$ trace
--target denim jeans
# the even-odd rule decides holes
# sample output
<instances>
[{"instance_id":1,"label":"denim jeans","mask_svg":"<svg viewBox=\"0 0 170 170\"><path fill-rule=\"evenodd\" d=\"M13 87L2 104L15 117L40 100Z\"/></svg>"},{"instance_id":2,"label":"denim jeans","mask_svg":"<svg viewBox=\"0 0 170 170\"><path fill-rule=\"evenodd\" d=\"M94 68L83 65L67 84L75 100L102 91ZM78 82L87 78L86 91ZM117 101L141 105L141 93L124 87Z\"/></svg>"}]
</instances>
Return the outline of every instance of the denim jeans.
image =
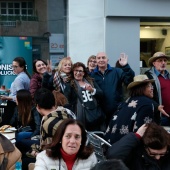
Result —
<instances>
[{"instance_id":1,"label":"denim jeans","mask_svg":"<svg viewBox=\"0 0 170 170\"><path fill-rule=\"evenodd\" d=\"M20 132L16 134L16 142L18 142L24 139L27 139L32 137L30 136L34 133L32 132Z\"/></svg>"}]
</instances>

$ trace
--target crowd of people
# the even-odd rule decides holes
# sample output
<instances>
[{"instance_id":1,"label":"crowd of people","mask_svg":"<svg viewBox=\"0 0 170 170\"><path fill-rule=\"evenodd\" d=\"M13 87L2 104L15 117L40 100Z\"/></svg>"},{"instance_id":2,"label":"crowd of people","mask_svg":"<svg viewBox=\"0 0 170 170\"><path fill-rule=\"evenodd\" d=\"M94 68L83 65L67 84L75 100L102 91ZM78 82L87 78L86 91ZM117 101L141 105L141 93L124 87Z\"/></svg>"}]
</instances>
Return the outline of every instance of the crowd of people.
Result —
<instances>
[{"instance_id":1,"label":"crowd of people","mask_svg":"<svg viewBox=\"0 0 170 170\"><path fill-rule=\"evenodd\" d=\"M170 58L161 52L156 52L148 61L151 68L142 75L136 75L128 63L128 56L122 52L114 67L108 63L109 59L105 52L100 52L96 55L88 57L87 66L81 62L73 63L70 57L66 57L61 60L55 71L51 68L51 62L47 60L37 59L33 61L33 69L34 73L31 77L26 69L26 63L23 57L17 57L13 60L12 65L13 71L17 75L11 86L9 96L1 96L1 100L7 100L7 106L4 114L2 118L1 126L9 124L17 129L16 136L16 146L22 154L22 169L27 170L29 163L35 162L35 170L61 169L62 170L95 169L106 164L118 165L119 169L160 169L166 170L170 168L168 160L170 143L170 138L168 132L161 126L170 126L170 98L169 91L170 75L166 68L167 62ZM98 163L92 147L87 144L86 131L100 131L104 132L104 139L108 141L113 146L107 150L107 159L111 160ZM113 166L105 166L109 170Z\"/></svg>"}]
</instances>

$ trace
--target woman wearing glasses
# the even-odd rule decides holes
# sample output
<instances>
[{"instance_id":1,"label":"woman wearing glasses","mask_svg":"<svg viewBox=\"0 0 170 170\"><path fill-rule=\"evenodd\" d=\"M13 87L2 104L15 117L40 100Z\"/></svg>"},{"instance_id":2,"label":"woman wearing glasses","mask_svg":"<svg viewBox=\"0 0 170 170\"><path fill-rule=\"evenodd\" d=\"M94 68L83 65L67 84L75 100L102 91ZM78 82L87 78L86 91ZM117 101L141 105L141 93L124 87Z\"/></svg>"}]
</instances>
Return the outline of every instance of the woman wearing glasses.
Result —
<instances>
[{"instance_id":1,"label":"woman wearing glasses","mask_svg":"<svg viewBox=\"0 0 170 170\"><path fill-rule=\"evenodd\" d=\"M97 66L96 57L95 55L91 55L88 59L87 63L87 67L89 75L91 74L96 67Z\"/></svg>"},{"instance_id":2,"label":"woman wearing glasses","mask_svg":"<svg viewBox=\"0 0 170 170\"><path fill-rule=\"evenodd\" d=\"M131 170L169 170L170 168L170 160L169 162L170 154L169 150L170 146L170 135L164 128L160 126L155 123L148 123L150 124L145 124L140 127L136 133L130 133L122 138L118 141L112 145L112 147L108 150L107 154L107 158L110 159L120 159L124 161L129 168Z\"/></svg>"},{"instance_id":3,"label":"woman wearing glasses","mask_svg":"<svg viewBox=\"0 0 170 170\"><path fill-rule=\"evenodd\" d=\"M10 88L10 92L9 96L1 96L2 101L3 100L7 100L7 107L5 107L3 122L1 123L5 124L9 124L10 119L14 112L14 110L16 106L16 95L17 91L21 90L22 89L29 90L30 84L30 76L28 72L27 72L25 59L22 57L17 57L13 60L12 65L13 71L17 76L12 83Z\"/></svg>"},{"instance_id":4,"label":"woman wearing glasses","mask_svg":"<svg viewBox=\"0 0 170 170\"><path fill-rule=\"evenodd\" d=\"M84 112L85 110L84 107L88 108L93 108L98 107L98 100L102 98L103 93L102 91L91 77L88 75L87 70L84 64L80 62L78 62L74 64L72 68L72 77L70 83L67 83L64 91L64 95L67 97L69 104L70 109L76 114L77 119L81 121L85 126L87 130L103 130L101 129L100 129L104 121L104 119L102 120L103 122L98 122L98 124L93 124L91 127L87 126L86 115Z\"/></svg>"}]
</instances>

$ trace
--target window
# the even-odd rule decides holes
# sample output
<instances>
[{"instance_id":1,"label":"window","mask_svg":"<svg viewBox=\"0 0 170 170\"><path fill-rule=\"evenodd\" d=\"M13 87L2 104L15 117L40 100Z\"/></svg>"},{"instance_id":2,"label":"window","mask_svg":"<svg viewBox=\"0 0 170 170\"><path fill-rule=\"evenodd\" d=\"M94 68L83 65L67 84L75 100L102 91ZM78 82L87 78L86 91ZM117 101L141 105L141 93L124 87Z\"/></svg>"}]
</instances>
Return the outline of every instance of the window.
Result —
<instances>
[{"instance_id":1,"label":"window","mask_svg":"<svg viewBox=\"0 0 170 170\"><path fill-rule=\"evenodd\" d=\"M22 15L29 16L34 15L33 10L33 2L31 1L27 2L28 1L24 2L0 2L0 15Z\"/></svg>"}]
</instances>

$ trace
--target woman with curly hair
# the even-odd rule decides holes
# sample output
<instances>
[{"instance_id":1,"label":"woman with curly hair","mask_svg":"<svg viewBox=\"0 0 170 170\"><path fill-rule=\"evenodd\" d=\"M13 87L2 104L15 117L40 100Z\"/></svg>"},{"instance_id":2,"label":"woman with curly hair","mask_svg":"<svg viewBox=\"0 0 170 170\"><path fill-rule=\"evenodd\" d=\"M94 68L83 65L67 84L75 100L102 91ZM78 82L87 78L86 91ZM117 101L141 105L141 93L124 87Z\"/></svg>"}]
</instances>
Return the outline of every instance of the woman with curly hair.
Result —
<instances>
[{"instance_id":1,"label":"woman with curly hair","mask_svg":"<svg viewBox=\"0 0 170 170\"><path fill-rule=\"evenodd\" d=\"M67 97L70 109L71 110L76 114L77 120L81 121L85 126L86 129L91 131L94 130L102 130L103 126L104 120L103 118L94 122L89 126L89 124L87 124L87 119L85 111L87 109L92 112L90 114L94 114L100 110L102 112L99 106L99 101L102 97L103 93L102 91L94 80L90 77L84 64L80 62L76 62L73 66L71 74L72 76L70 82L66 84L66 87L64 91L64 95Z\"/></svg>"}]
</instances>

